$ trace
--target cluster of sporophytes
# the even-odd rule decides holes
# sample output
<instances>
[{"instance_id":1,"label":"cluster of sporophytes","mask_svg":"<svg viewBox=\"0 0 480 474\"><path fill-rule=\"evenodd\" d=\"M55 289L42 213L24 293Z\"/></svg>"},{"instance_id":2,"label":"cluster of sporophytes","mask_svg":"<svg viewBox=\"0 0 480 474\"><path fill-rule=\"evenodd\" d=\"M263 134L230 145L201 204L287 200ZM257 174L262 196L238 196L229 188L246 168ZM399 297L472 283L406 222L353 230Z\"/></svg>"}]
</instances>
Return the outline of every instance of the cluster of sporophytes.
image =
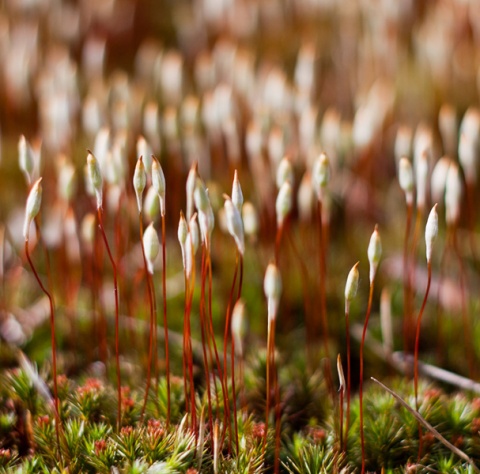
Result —
<instances>
[{"instance_id":1,"label":"cluster of sporophytes","mask_svg":"<svg viewBox=\"0 0 480 474\"><path fill-rule=\"evenodd\" d=\"M294 472L477 472L480 461L480 414L476 323L478 270L476 198L480 147L480 110L476 108L478 60L464 61L478 45L479 17L475 8L453 2L380 4L373 14L369 2L246 2L162 2L161 13L154 1L62 2L46 1L6 2L0 8L0 92L7 108L0 115L5 133L0 176L3 192L0 213L0 469L8 472Z\"/></svg>"}]
</instances>

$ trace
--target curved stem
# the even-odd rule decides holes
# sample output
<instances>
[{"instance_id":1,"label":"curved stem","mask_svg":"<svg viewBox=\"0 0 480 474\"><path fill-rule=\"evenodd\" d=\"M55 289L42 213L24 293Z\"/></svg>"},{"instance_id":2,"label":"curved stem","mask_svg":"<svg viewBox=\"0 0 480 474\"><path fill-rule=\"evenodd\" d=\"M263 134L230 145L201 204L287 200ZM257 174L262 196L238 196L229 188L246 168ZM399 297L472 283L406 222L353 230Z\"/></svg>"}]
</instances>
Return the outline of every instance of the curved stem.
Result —
<instances>
[{"instance_id":1,"label":"curved stem","mask_svg":"<svg viewBox=\"0 0 480 474\"><path fill-rule=\"evenodd\" d=\"M427 264L428 278L427 285L424 297L420 311L417 320L415 341L414 360L414 386L415 400L415 404L417 411L419 407L418 400L418 361L419 345L421 324L421 320L423 315L427 300L430 288L431 282L431 264L430 260Z\"/></svg>"},{"instance_id":2,"label":"curved stem","mask_svg":"<svg viewBox=\"0 0 480 474\"><path fill-rule=\"evenodd\" d=\"M120 431L121 423L121 409L122 405L121 382L120 366L119 345L119 312L118 291L117 272L117 268L110 249L103 225L103 218L100 206L97 210L98 219L101 232L112 268L113 273L115 306L115 357L116 361L117 383L118 409L117 407L117 430Z\"/></svg>"},{"instance_id":3,"label":"curved stem","mask_svg":"<svg viewBox=\"0 0 480 474\"><path fill-rule=\"evenodd\" d=\"M431 263L429 260L427 263L428 277L427 286L421 308L417 319L416 334L415 339L414 362L414 384L415 402L415 406L418 413L419 408L418 397L418 359L419 345L421 324L421 320L423 315L427 300L430 288L431 282ZM420 461L422 450L422 428L419 422L418 428L419 436L419 445L418 458Z\"/></svg>"},{"instance_id":4,"label":"curved stem","mask_svg":"<svg viewBox=\"0 0 480 474\"><path fill-rule=\"evenodd\" d=\"M58 394L57 371L56 346L55 317L54 305L51 293L46 289L41 280L31 259L29 251L29 242L27 237L25 240L25 253L32 271L41 289L48 299L50 308L50 326L51 332L52 354L52 373L53 377L54 399L55 423L55 428L56 438L60 460L62 460L62 457L60 445L60 427L61 419L60 421L59 402Z\"/></svg>"}]
</instances>

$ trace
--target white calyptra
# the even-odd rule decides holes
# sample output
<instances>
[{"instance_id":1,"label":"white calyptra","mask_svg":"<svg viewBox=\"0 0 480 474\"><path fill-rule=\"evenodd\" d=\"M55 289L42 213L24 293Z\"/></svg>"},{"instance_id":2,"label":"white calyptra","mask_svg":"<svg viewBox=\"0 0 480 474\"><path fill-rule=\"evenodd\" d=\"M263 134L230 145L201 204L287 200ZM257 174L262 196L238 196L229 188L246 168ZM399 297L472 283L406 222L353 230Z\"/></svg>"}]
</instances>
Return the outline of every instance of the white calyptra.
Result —
<instances>
[{"instance_id":1,"label":"white calyptra","mask_svg":"<svg viewBox=\"0 0 480 474\"><path fill-rule=\"evenodd\" d=\"M399 183L402 190L405 194L407 204L410 205L413 203L413 192L414 188L413 169L411 164L408 158L402 157L399 162L399 168L398 173Z\"/></svg>"},{"instance_id":2,"label":"white calyptra","mask_svg":"<svg viewBox=\"0 0 480 474\"><path fill-rule=\"evenodd\" d=\"M194 193L196 185L197 175L197 169L195 163L191 168L188 175L186 183L186 192L187 206L187 210L186 219L190 219L193 214L194 200Z\"/></svg>"},{"instance_id":3,"label":"white calyptra","mask_svg":"<svg viewBox=\"0 0 480 474\"><path fill-rule=\"evenodd\" d=\"M76 189L76 183L75 179L76 175L74 166L70 162L64 161L61 165L58 178L58 189L59 193L65 201L69 202L73 197L75 193Z\"/></svg>"},{"instance_id":4,"label":"white calyptra","mask_svg":"<svg viewBox=\"0 0 480 474\"><path fill-rule=\"evenodd\" d=\"M136 146L136 150L137 156L142 156L144 161L144 165L147 172L150 172L152 163L151 158L152 154L152 150L148 142L143 136L139 136L137 140Z\"/></svg>"},{"instance_id":5,"label":"white calyptra","mask_svg":"<svg viewBox=\"0 0 480 474\"><path fill-rule=\"evenodd\" d=\"M87 167L89 180L91 187L94 191L96 196L97 204L97 209L102 209L103 191L103 180L99 165L95 157L90 153L89 153L87 157Z\"/></svg>"},{"instance_id":6,"label":"white calyptra","mask_svg":"<svg viewBox=\"0 0 480 474\"><path fill-rule=\"evenodd\" d=\"M339 392L345 393L347 387L346 383L340 354L338 354L337 359L337 371L339 378Z\"/></svg>"},{"instance_id":7,"label":"white calyptra","mask_svg":"<svg viewBox=\"0 0 480 474\"><path fill-rule=\"evenodd\" d=\"M443 199L445 191L446 181L449 168L452 162L450 158L446 156L442 156L436 163L432 172L430 185L431 189L431 195L433 202L436 202Z\"/></svg>"},{"instance_id":8,"label":"white calyptra","mask_svg":"<svg viewBox=\"0 0 480 474\"><path fill-rule=\"evenodd\" d=\"M247 322L245 304L241 298L237 300L237 301L232 311L231 328L231 332L235 347L235 353L237 357L243 357L244 351L244 340L246 336L247 332Z\"/></svg>"},{"instance_id":9,"label":"white calyptra","mask_svg":"<svg viewBox=\"0 0 480 474\"><path fill-rule=\"evenodd\" d=\"M133 180L133 185L135 192L137 201L137 205L139 213L142 211L142 198L143 192L146 186L147 178L142 156L140 156L137 161L134 173Z\"/></svg>"},{"instance_id":10,"label":"white calyptra","mask_svg":"<svg viewBox=\"0 0 480 474\"><path fill-rule=\"evenodd\" d=\"M147 190L143 204L143 212L147 219L151 221L155 220L160 210L159 205L159 201L158 196L154 188L151 186Z\"/></svg>"},{"instance_id":11,"label":"white calyptra","mask_svg":"<svg viewBox=\"0 0 480 474\"><path fill-rule=\"evenodd\" d=\"M311 177L310 173L306 171L301 180L299 186L297 194L297 201L299 217L300 221L305 222L310 220L312 212L313 198L314 197Z\"/></svg>"},{"instance_id":12,"label":"white calyptra","mask_svg":"<svg viewBox=\"0 0 480 474\"><path fill-rule=\"evenodd\" d=\"M143 243L148 270L150 274L154 274L154 262L157 257L159 252L160 246L158 235L156 231L152 222L146 229L144 233L143 239Z\"/></svg>"},{"instance_id":13,"label":"white calyptra","mask_svg":"<svg viewBox=\"0 0 480 474\"><path fill-rule=\"evenodd\" d=\"M477 177L478 144L478 139L474 139L463 132L460 136L458 147L458 158L464 172L466 182L471 185L475 184Z\"/></svg>"},{"instance_id":14,"label":"white calyptra","mask_svg":"<svg viewBox=\"0 0 480 474\"><path fill-rule=\"evenodd\" d=\"M275 320L277 315L279 303L282 291L282 282L280 272L278 268L275 264L271 263L267 267L264 279L264 293L267 298L268 310L268 317L269 323L273 320Z\"/></svg>"},{"instance_id":15,"label":"white calyptra","mask_svg":"<svg viewBox=\"0 0 480 474\"><path fill-rule=\"evenodd\" d=\"M435 204L430 212L426 225L425 232L426 251L426 255L427 263L430 263L432 255L433 249L433 245L437 237L438 233L438 225L439 227L437 208L437 204Z\"/></svg>"},{"instance_id":16,"label":"white calyptra","mask_svg":"<svg viewBox=\"0 0 480 474\"><path fill-rule=\"evenodd\" d=\"M278 193L276 201L276 208L277 224L278 228L282 227L285 220L292 208L293 202L293 193L291 184L287 181L283 183L283 184Z\"/></svg>"},{"instance_id":17,"label":"white calyptra","mask_svg":"<svg viewBox=\"0 0 480 474\"><path fill-rule=\"evenodd\" d=\"M236 171L235 169L234 176L232 187L232 196L231 198L233 203L240 213L242 212L242 208L244 201L244 199L242 190L238 177L237 169Z\"/></svg>"},{"instance_id":18,"label":"white calyptra","mask_svg":"<svg viewBox=\"0 0 480 474\"><path fill-rule=\"evenodd\" d=\"M462 190L462 180L460 176L458 164L452 163L448 170L445 187L445 199L446 221L448 225L454 225L458 223L460 217Z\"/></svg>"},{"instance_id":19,"label":"white calyptra","mask_svg":"<svg viewBox=\"0 0 480 474\"><path fill-rule=\"evenodd\" d=\"M251 202L247 201L244 205L242 209L242 218L244 225L244 231L246 235L252 238L256 238L259 230L259 221L257 212L254 206Z\"/></svg>"},{"instance_id":20,"label":"white calyptra","mask_svg":"<svg viewBox=\"0 0 480 474\"><path fill-rule=\"evenodd\" d=\"M428 174L428 156L426 152L422 152L416 163L416 174L417 196L417 206L419 210L423 212L424 208L425 210L426 201Z\"/></svg>"},{"instance_id":21,"label":"white calyptra","mask_svg":"<svg viewBox=\"0 0 480 474\"><path fill-rule=\"evenodd\" d=\"M285 156L279 163L277 170L276 177L276 184L278 189L280 189L284 182L288 181L293 187L294 183L294 173L292 165L290 160Z\"/></svg>"},{"instance_id":22,"label":"white calyptra","mask_svg":"<svg viewBox=\"0 0 480 474\"><path fill-rule=\"evenodd\" d=\"M33 153L24 135L21 135L18 144L19 166L21 170L24 174L29 185L31 182L34 169L34 164Z\"/></svg>"},{"instance_id":23,"label":"white calyptra","mask_svg":"<svg viewBox=\"0 0 480 474\"><path fill-rule=\"evenodd\" d=\"M412 132L411 128L405 125L401 125L398 129L396 134L394 146L394 153L397 164L402 156L410 156L412 149Z\"/></svg>"},{"instance_id":24,"label":"white calyptra","mask_svg":"<svg viewBox=\"0 0 480 474\"><path fill-rule=\"evenodd\" d=\"M330 179L330 166L328 157L325 153L321 153L315 161L312 168L312 183L318 199L320 200L322 199L324 190L328 184Z\"/></svg>"},{"instance_id":25,"label":"white calyptra","mask_svg":"<svg viewBox=\"0 0 480 474\"><path fill-rule=\"evenodd\" d=\"M160 204L160 211L162 216L164 216L166 208L165 204L166 190L166 185L165 178L162 167L156 158L152 156L152 185L156 192L159 198Z\"/></svg>"},{"instance_id":26,"label":"white calyptra","mask_svg":"<svg viewBox=\"0 0 480 474\"><path fill-rule=\"evenodd\" d=\"M352 268L348 274L345 289L345 301L350 302L354 298L356 294L358 289L359 277L359 273L358 269L359 263L358 261Z\"/></svg>"},{"instance_id":27,"label":"white calyptra","mask_svg":"<svg viewBox=\"0 0 480 474\"><path fill-rule=\"evenodd\" d=\"M186 244L188 233L188 225L184 216L181 211L178 228L177 235L181 247L183 266L186 270Z\"/></svg>"},{"instance_id":28,"label":"white calyptra","mask_svg":"<svg viewBox=\"0 0 480 474\"><path fill-rule=\"evenodd\" d=\"M23 232L24 239L28 242L29 232L29 228L32 221L37 215L40 209L42 197L42 188L41 184L42 178L40 177L34 184L29 194L27 199Z\"/></svg>"},{"instance_id":29,"label":"white calyptra","mask_svg":"<svg viewBox=\"0 0 480 474\"><path fill-rule=\"evenodd\" d=\"M239 253L243 256L245 251L244 234L243 224L242 219L240 213L237 208L233 203L229 196L224 195L225 200L224 207L226 215L226 221L228 230L234 239L238 249Z\"/></svg>"},{"instance_id":30,"label":"white calyptra","mask_svg":"<svg viewBox=\"0 0 480 474\"><path fill-rule=\"evenodd\" d=\"M193 193L194 202L196 207L198 211L203 213L207 212L207 211L210 206L210 202L207 191L203 182L200 178L196 179L195 187ZM186 217L189 218L189 216Z\"/></svg>"},{"instance_id":31,"label":"white calyptra","mask_svg":"<svg viewBox=\"0 0 480 474\"><path fill-rule=\"evenodd\" d=\"M186 238L185 245L185 257L184 268L188 279L191 276L193 268L194 257L193 256L193 244L191 239L191 235L192 234L188 233Z\"/></svg>"},{"instance_id":32,"label":"white calyptra","mask_svg":"<svg viewBox=\"0 0 480 474\"><path fill-rule=\"evenodd\" d=\"M376 224L374 231L371 236L367 252L370 268L369 277L371 285L375 278L382 252L382 247L380 235L378 231L378 227Z\"/></svg>"},{"instance_id":33,"label":"white calyptra","mask_svg":"<svg viewBox=\"0 0 480 474\"><path fill-rule=\"evenodd\" d=\"M191 239L191 241L193 248L193 254L195 255L200 245L200 234L198 225L197 220L197 213L194 213L194 214L191 218L188 224L188 228Z\"/></svg>"}]
</instances>

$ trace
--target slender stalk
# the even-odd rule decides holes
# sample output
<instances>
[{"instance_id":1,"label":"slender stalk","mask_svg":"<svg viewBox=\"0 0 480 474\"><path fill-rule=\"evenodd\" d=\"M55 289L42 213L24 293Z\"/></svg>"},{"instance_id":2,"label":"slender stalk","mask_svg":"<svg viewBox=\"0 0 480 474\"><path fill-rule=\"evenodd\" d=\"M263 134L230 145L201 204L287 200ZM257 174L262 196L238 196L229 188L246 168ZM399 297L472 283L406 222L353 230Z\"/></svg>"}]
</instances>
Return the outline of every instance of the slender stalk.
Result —
<instances>
[{"instance_id":1,"label":"slender stalk","mask_svg":"<svg viewBox=\"0 0 480 474\"><path fill-rule=\"evenodd\" d=\"M405 353L409 352L409 330L411 323L411 290L409 274L409 261L408 256L409 238L412 220L413 206L411 202L407 204L407 215L404 240L403 261L403 288L404 306L403 325L404 351Z\"/></svg>"},{"instance_id":2,"label":"slender stalk","mask_svg":"<svg viewBox=\"0 0 480 474\"><path fill-rule=\"evenodd\" d=\"M208 318L208 328L210 332L210 336L213 346L215 358L221 383L225 415L226 420L224 422L228 426L230 441L232 440L231 418L229 400L227 387L223 375L223 370L220 361L214 335L212 305L212 269L210 251L211 250L207 249L207 258L208 280L209 289L208 298L209 305ZM227 369L225 365L224 370Z\"/></svg>"},{"instance_id":3,"label":"slender stalk","mask_svg":"<svg viewBox=\"0 0 480 474\"><path fill-rule=\"evenodd\" d=\"M156 301L155 294L153 289L152 280L150 275L147 271L147 287L149 302L150 309L149 336L149 343L147 367L147 378L144 399L142 408L141 413L140 420L143 421L149 393L150 389L151 381L151 373L152 359L154 355L154 345L156 345ZM143 249L143 243L142 246Z\"/></svg>"},{"instance_id":4,"label":"slender stalk","mask_svg":"<svg viewBox=\"0 0 480 474\"><path fill-rule=\"evenodd\" d=\"M228 301L226 315L224 335L223 357L224 377L224 384L227 388L228 386L227 355L229 334L231 334L231 317L233 302L233 296L235 288L239 266L239 253L237 250L236 255L235 267L233 279ZM235 439L236 443L237 452L238 454L238 436L236 414L236 408L234 376L234 355L233 350L234 342L232 337L231 340L231 358L232 356L231 365L232 389L232 394L234 406Z\"/></svg>"},{"instance_id":5,"label":"slender stalk","mask_svg":"<svg viewBox=\"0 0 480 474\"><path fill-rule=\"evenodd\" d=\"M162 226L162 282L163 304L163 317L165 340L166 375L167 389L167 423L167 429L170 423L171 409L171 399L170 376L169 346L168 333L167 309L166 280L166 240L165 217L164 213L161 218Z\"/></svg>"},{"instance_id":6,"label":"slender stalk","mask_svg":"<svg viewBox=\"0 0 480 474\"><path fill-rule=\"evenodd\" d=\"M366 473L365 472L365 444L364 435L363 412L363 380L364 364L363 355L365 339L368 323L371 311L373 296L374 284L374 280L371 280L370 286L368 302L365 321L363 329L361 342L360 347L360 365L359 388L360 424L361 443L362 461L362 466L361 470L362 474Z\"/></svg>"},{"instance_id":7,"label":"slender stalk","mask_svg":"<svg viewBox=\"0 0 480 474\"><path fill-rule=\"evenodd\" d=\"M339 432L339 437L340 451L344 452L346 450L347 434L345 434L345 445L343 439L343 421L344 413L343 415L344 395L344 391L345 390L341 389L339 395L339 417L340 421Z\"/></svg>"},{"instance_id":8,"label":"slender stalk","mask_svg":"<svg viewBox=\"0 0 480 474\"><path fill-rule=\"evenodd\" d=\"M280 465L280 451L281 429L281 418L280 395L280 390L278 382L278 375L275 363L275 346L273 341L272 363L274 383L275 403L275 443L274 466L274 473L277 474L279 473Z\"/></svg>"},{"instance_id":9,"label":"slender stalk","mask_svg":"<svg viewBox=\"0 0 480 474\"><path fill-rule=\"evenodd\" d=\"M41 289L48 299L50 308L50 326L51 332L52 354L52 370L54 394L55 422L55 431L59 457L62 461L62 457L60 443L60 427L61 419L60 421L59 402L58 394L57 371L56 344L55 319L55 315L53 298L50 292L46 289L41 280L31 259L29 251L29 242L28 237L25 240L25 253L31 269Z\"/></svg>"},{"instance_id":10,"label":"slender stalk","mask_svg":"<svg viewBox=\"0 0 480 474\"><path fill-rule=\"evenodd\" d=\"M201 281L200 314L200 323L204 364L206 380L206 384L208 404L209 424L210 433L213 433L213 421L212 408L211 393L209 369L209 361L206 348L207 344L205 329L207 329L205 321L205 277L205 256L206 252L205 245L202 249L201 277Z\"/></svg>"},{"instance_id":11,"label":"slender stalk","mask_svg":"<svg viewBox=\"0 0 480 474\"><path fill-rule=\"evenodd\" d=\"M423 210L417 209L414 229L412 239L411 254L414 259L417 252L418 243L420 232L423 215ZM411 298L414 299L413 290L415 287L415 266L413 263L409 267L409 286L412 292ZM414 322L410 321L410 325L407 331L408 337L408 344L411 348L413 334Z\"/></svg>"},{"instance_id":12,"label":"slender stalk","mask_svg":"<svg viewBox=\"0 0 480 474\"><path fill-rule=\"evenodd\" d=\"M182 368L184 387L184 393L186 413L190 413L189 403L188 386L188 373L187 368L188 352L187 337L188 339L187 319L188 315L187 312L189 296L188 289L188 283L187 278L186 269L184 269L184 285L185 293L184 316L183 334L182 347ZM192 424L193 426L193 420L191 420Z\"/></svg>"},{"instance_id":13,"label":"slender stalk","mask_svg":"<svg viewBox=\"0 0 480 474\"><path fill-rule=\"evenodd\" d=\"M345 302L345 310L346 332L346 339L347 361L347 385L346 389L347 393L347 408L346 412L345 435L345 449L347 449L348 439L348 435L350 424L350 413L351 391L351 348L349 316L350 312L350 303L347 299ZM343 397L342 399L342 408L343 406Z\"/></svg>"},{"instance_id":14,"label":"slender stalk","mask_svg":"<svg viewBox=\"0 0 480 474\"><path fill-rule=\"evenodd\" d=\"M117 268L110 249L104 228L103 223L102 209L98 206L97 211L99 225L101 232L112 268L113 273L115 305L115 357L116 361L117 383L118 409L117 407L117 430L120 431L121 425L121 408L122 404L121 383L120 365L119 344L119 312L118 291L117 272Z\"/></svg>"},{"instance_id":15,"label":"slender stalk","mask_svg":"<svg viewBox=\"0 0 480 474\"><path fill-rule=\"evenodd\" d=\"M420 335L421 321L426 304L430 288L431 282L431 263L429 260L427 263L428 278L426 291L424 297L420 311L417 320L415 343L414 358L414 384L415 402L415 406L418 413L419 408L418 397L418 359L419 345ZM418 426L419 438L419 445L418 458L420 461L422 450L423 445L422 434L422 428L420 422Z\"/></svg>"},{"instance_id":16,"label":"slender stalk","mask_svg":"<svg viewBox=\"0 0 480 474\"><path fill-rule=\"evenodd\" d=\"M415 404L417 412L419 408L418 399L418 362L419 344L420 338L421 320L423 315L427 300L431 284L431 262L428 260L427 265L428 277L426 290L420 311L417 320L415 341L414 360L414 382Z\"/></svg>"},{"instance_id":17,"label":"slender stalk","mask_svg":"<svg viewBox=\"0 0 480 474\"><path fill-rule=\"evenodd\" d=\"M274 344L275 318L271 318L268 323L267 346L266 374L266 399L265 422L265 430L263 448L263 455L265 452L268 435L269 418L270 410L270 402L271 388L272 382L271 380L273 367L272 362L272 344L274 348ZM274 359L274 352L273 357Z\"/></svg>"},{"instance_id":18,"label":"slender stalk","mask_svg":"<svg viewBox=\"0 0 480 474\"><path fill-rule=\"evenodd\" d=\"M149 320L150 329L149 334L149 343L147 365L147 377L144 400L141 412L140 420L143 421L149 393L151 381L151 373L152 359L155 354L155 359L157 358L153 347L157 345L156 334L156 309L155 294L153 289L150 275L148 269L143 241L143 222L142 213L140 210L139 215L139 234L146 279L147 281L147 290L149 302L150 315Z\"/></svg>"},{"instance_id":19,"label":"slender stalk","mask_svg":"<svg viewBox=\"0 0 480 474\"><path fill-rule=\"evenodd\" d=\"M191 340L191 326L190 321L191 309L193 297L195 276L194 269L195 265L193 263L192 276L192 287L189 294L187 312L187 342L188 368L190 391L190 402L192 422L192 428L196 437L197 433L196 407L195 400L195 391L193 373L193 354Z\"/></svg>"}]
</instances>

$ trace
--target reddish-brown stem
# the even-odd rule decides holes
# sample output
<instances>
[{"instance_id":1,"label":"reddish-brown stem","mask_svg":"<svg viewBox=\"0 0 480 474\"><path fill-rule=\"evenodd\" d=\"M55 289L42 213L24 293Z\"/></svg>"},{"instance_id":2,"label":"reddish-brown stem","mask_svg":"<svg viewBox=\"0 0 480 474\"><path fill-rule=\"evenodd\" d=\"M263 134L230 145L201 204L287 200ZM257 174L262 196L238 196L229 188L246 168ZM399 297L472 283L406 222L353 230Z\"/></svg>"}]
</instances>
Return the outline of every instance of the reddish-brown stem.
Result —
<instances>
[{"instance_id":1,"label":"reddish-brown stem","mask_svg":"<svg viewBox=\"0 0 480 474\"><path fill-rule=\"evenodd\" d=\"M144 400L141 412L140 420L143 421L145 411L149 395L151 380L151 371L152 359L154 355L153 347L157 342L155 336L156 317L156 312L154 309L154 292L152 292L150 277L147 264L143 242L143 224L142 213L140 210L139 215L139 235L146 280L147 280L147 290L149 302L149 340L147 366L147 376Z\"/></svg>"},{"instance_id":2,"label":"reddish-brown stem","mask_svg":"<svg viewBox=\"0 0 480 474\"><path fill-rule=\"evenodd\" d=\"M231 366L232 388L233 406L234 414L233 412L234 420L235 441L236 445L236 453L238 456L239 452L238 429L237 417L236 396L235 372L235 345L234 338L232 338L231 345Z\"/></svg>"},{"instance_id":3,"label":"reddish-brown stem","mask_svg":"<svg viewBox=\"0 0 480 474\"><path fill-rule=\"evenodd\" d=\"M163 306L163 317L165 341L166 377L167 387L167 419L166 423L168 428L170 421L171 408L170 379L169 345L167 313L166 276L166 240L165 217L164 213L161 218L162 226L162 284Z\"/></svg>"},{"instance_id":4,"label":"reddish-brown stem","mask_svg":"<svg viewBox=\"0 0 480 474\"><path fill-rule=\"evenodd\" d=\"M192 428L195 434L195 438L197 435L196 404L195 403L195 391L193 373L193 357L191 339L191 330L190 319L194 288L195 276L195 265L193 262L192 276L191 280L192 282L191 286L191 290L189 289L188 303L187 312L187 345L188 365L188 369L190 385L190 401L192 421Z\"/></svg>"},{"instance_id":5,"label":"reddish-brown stem","mask_svg":"<svg viewBox=\"0 0 480 474\"><path fill-rule=\"evenodd\" d=\"M188 337L187 320L188 296L188 284L186 271L184 268L184 285L185 293L184 316L183 334L182 357L182 365L184 388L184 393L186 413L190 412L189 406L188 385L188 373L187 369L188 349L187 341ZM193 420L192 423L193 426Z\"/></svg>"},{"instance_id":6,"label":"reddish-brown stem","mask_svg":"<svg viewBox=\"0 0 480 474\"><path fill-rule=\"evenodd\" d=\"M427 300L430 288L431 282L431 262L427 260L427 267L428 275L427 286L422 304L417 320L415 341L414 358L414 384L415 402L415 406L418 413L419 408L418 397L418 359L419 345L421 324L421 320L423 315ZM422 428L420 422L418 425L419 440L419 444L418 459L421 460L422 448Z\"/></svg>"},{"instance_id":7,"label":"reddish-brown stem","mask_svg":"<svg viewBox=\"0 0 480 474\"><path fill-rule=\"evenodd\" d=\"M278 382L278 375L277 370L275 364L275 350L273 347L272 360L273 374L274 382L275 404L275 443L274 466L274 473L277 474L280 472L280 451L281 429L281 418L280 395L280 390Z\"/></svg>"},{"instance_id":8,"label":"reddish-brown stem","mask_svg":"<svg viewBox=\"0 0 480 474\"><path fill-rule=\"evenodd\" d=\"M403 302L404 306L403 325L404 351L405 353L409 353L409 335L408 335L411 322L411 296L410 292L411 288L409 282L410 282L409 273L409 262L408 257L409 237L411 228L412 214L413 208L412 203L407 203L407 215L404 240L403 263Z\"/></svg>"},{"instance_id":9,"label":"reddish-brown stem","mask_svg":"<svg viewBox=\"0 0 480 474\"><path fill-rule=\"evenodd\" d=\"M351 346L350 335L349 322L350 306L349 301L345 301L345 306L346 335L347 364L347 385L346 389L347 393L347 408L346 412L345 435L345 451L347 448L349 427L350 425L350 411L351 389Z\"/></svg>"},{"instance_id":10,"label":"reddish-brown stem","mask_svg":"<svg viewBox=\"0 0 480 474\"><path fill-rule=\"evenodd\" d=\"M263 455L265 452L268 436L268 432L270 409L270 401L272 381L273 375L272 371L274 370L274 348L275 318L269 318L268 324L267 345L266 375L266 400L265 423L265 429L263 449Z\"/></svg>"},{"instance_id":11,"label":"reddish-brown stem","mask_svg":"<svg viewBox=\"0 0 480 474\"><path fill-rule=\"evenodd\" d=\"M223 422L228 425L230 444L232 439L232 434L230 418L231 418L229 400L227 388L223 375L223 370L220 361L216 344L213 325L212 302L212 267L211 263L210 250L207 248L207 258L208 280L209 289L208 298L209 303L208 320L208 329L210 332L210 336L213 346L215 357L215 361L217 365L222 391L225 414L226 420ZM217 407L218 405L218 396L217 398ZM228 368L224 367L225 371ZM218 393L217 388L215 393Z\"/></svg>"},{"instance_id":12,"label":"reddish-brown stem","mask_svg":"<svg viewBox=\"0 0 480 474\"><path fill-rule=\"evenodd\" d=\"M231 368L232 386L233 408L234 425L237 454L238 456L239 450L238 430L237 413L236 390L235 381L235 358L234 341L232 337L231 352ZM240 298L242 289L243 281L243 256L240 256L240 274L238 291L237 296L237 300Z\"/></svg>"},{"instance_id":13,"label":"reddish-brown stem","mask_svg":"<svg viewBox=\"0 0 480 474\"><path fill-rule=\"evenodd\" d=\"M154 348L156 344L156 300L151 276L147 270L147 284L150 312L150 318L149 343L147 367L147 378L144 399L140 419L143 421L145 411L148 399L148 395L150 390L151 378L151 373L152 359L155 353Z\"/></svg>"},{"instance_id":14,"label":"reddish-brown stem","mask_svg":"<svg viewBox=\"0 0 480 474\"><path fill-rule=\"evenodd\" d=\"M41 289L48 299L50 308L50 325L51 333L52 355L52 374L53 378L54 400L55 422L55 431L59 457L62 459L60 443L60 422L61 424L59 409L58 387L57 380L57 370L56 347L55 316L53 299L50 293L43 284L36 270L29 253L29 242L27 237L25 240L25 253L32 271Z\"/></svg>"},{"instance_id":15,"label":"reddish-brown stem","mask_svg":"<svg viewBox=\"0 0 480 474\"><path fill-rule=\"evenodd\" d=\"M110 249L104 228L103 223L102 209L98 206L97 211L99 225L101 232L112 268L113 274L115 306L115 357L116 361L117 383L118 409L117 407L117 428L120 432L121 424L121 411L122 405L121 382L120 365L119 342L119 312L118 291L117 272L117 268Z\"/></svg>"},{"instance_id":16,"label":"reddish-brown stem","mask_svg":"<svg viewBox=\"0 0 480 474\"><path fill-rule=\"evenodd\" d=\"M418 361L419 345L420 337L421 321L425 308L428 297L429 292L431 283L431 262L428 260L427 265L428 277L426 290L422 304L419 314L417 318L416 331L415 341L414 360L414 382L415 404L417 411L419 407L418 400Z\"/></svg>"},{"instance_id":17,"label":"reddish-brown stem","mask_svg":"<svg viewBox=\"0 0 480 474\"><path fill-rule=\"evenodd\" d=\"M364 474L365 472L365 443L364 436L363 413L363 373L364 369L363 358L364 345L366 333L372 305L374 285L374 278L370 283L369 297L368 302L365 321L363 329L361 342L360 347L360 364L359 387L359 402L360 424L361 444L362 462L362 466L361 473Z\"/></svg>"},{"instance_id":18,"label":"reddish-brown stem","mask_svg":"<svg viewBox=\"0 0 480 474\"><path fill-rule=\"evenodd\" d=\"M281 245L283 235L283 231L284 225L280 225L277 230L275 241L275 254L274 252L275 257L275 261L278 265L279 260L279 256Z\"/></svg>"},{"instance_id":19,"label":"reddish-brown stem","mask_svg":"<svg viewBox=\"0 0 480 474\"><path fill-rule=\"evenodd\" d=\"M411 293L410 297L412 302L414 298L413 290L415 287L415 265L414 261L417 250L418 242L420 231L423 213L423 209L417 209L414 230L412 240L411 255L413 260L411 265L409 265L409 286ZM410 317L410 323L409 327L407 331L408 342L408 346L411 347L414 334L413 335L414 327L414 321Z\"/></svg>"},{"instance_id":20,"label":"reddish-brown stem","mask_svg":"<svg viewBox=\"0 0 480 474\"><path fill-rule=\"evenodd\" d=\"M228 387L227 355L228 347L228 340L231 333L231 316L233 304L233 297L235 289L239 265L239 253L237 250L236 255L235 267L233 279L228 301L226 314L224 336L223 356L224 382L225 387ZM236 427L237 422L236 417L236 407L234 383L234 355L231 351L232 360L231 366L232 388L232 394L234 406L234 422ZM238 453L238 434L235 428L237 453ZM234 342L232 337L231 339L232 351ZM226 428L224 425L224 431Z\"/></svg>"},{"instance_id":21,"label":"reddish-brown stem","mask_svg":"<svg viewBox=\"0 0 480 474\"><path fill-rule=\"evenodd\" d=\"M207 330L205 319L205 271L205 255L206 251L204 246L202 249L201 277L201 281L200 314L200 323L204 364L206 380L206 384L208 404L209 424L210 433L213 433L213 419L212 410L211 393L209 369L209 361L206 348L207 344L205 331Z\"/></svg>"},{"instance_id":22,"label":"reddish-brown stem","mask_svg":"<svg viewBox=\"0 0 480 474\"><path fill-rule=\"evenodd\" d=\"M185 268L184 270L185 290L184 334L183 340L184 350L184 354L183 358L185 385L185 402L187 407L190 406L192 429L195 435L195 439L197 439L196 410L194 381L193 376L193 358L191 340L191 327L190 323L191 309L195 284L195 261L193 258L190 278L190 282ZM187 370L188 372L188 376L190 391L190 401L188 397L187 386ZM192 255L194 255L193 246L191 246Z\"/></svg>"}]
</instances>

